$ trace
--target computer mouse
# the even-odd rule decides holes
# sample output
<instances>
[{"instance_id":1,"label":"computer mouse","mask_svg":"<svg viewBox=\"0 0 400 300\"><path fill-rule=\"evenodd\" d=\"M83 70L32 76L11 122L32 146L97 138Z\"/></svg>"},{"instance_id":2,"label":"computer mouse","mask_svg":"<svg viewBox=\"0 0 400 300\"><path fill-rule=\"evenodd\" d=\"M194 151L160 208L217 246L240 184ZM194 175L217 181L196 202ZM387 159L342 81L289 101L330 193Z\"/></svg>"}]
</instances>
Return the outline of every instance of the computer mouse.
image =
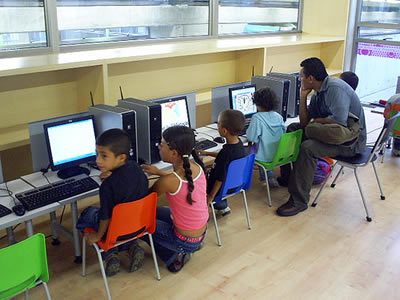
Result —
<instances>
[{"instance_id":1,"label":"computer mouse","mask_svg":"<svg viewBox=\"0 0 400 300\"><path fill-rule=\"evenodd\" d=\"M218 143L225 143L225 138L221 136L218 136L214 138L214 141Z\"/></svg>"},{"instance_id":2,"label":"computer mouse","mask_svg":"<svg viewBox=\"0 0 400 300\"><path fill-rule=\"evenodd\" d=\"M14 213L18 216L21 216L25 214L25 209L23 205L22 204L18 204L14 206L13 205L12 209Z\"/></svg>"}]
</instances>

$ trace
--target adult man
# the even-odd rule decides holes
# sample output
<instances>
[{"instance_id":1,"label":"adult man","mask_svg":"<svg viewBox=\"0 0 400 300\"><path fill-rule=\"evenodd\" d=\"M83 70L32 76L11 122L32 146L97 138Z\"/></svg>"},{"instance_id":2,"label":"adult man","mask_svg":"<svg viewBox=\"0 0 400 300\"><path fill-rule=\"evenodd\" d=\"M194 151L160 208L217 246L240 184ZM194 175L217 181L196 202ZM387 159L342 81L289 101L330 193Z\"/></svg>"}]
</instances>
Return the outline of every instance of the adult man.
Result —
<instances>
[{"instance_id":1,"label":"adult man","mask_svg":"<svg viewBox=\"0 0 400 300\"><path fill-rule=\"evenodd\" d=\"M328 76L324 64L320 59L314 57L304 60L301 64L300 76L301 80L300 123L289 125L288 132L301 128L305 129L305 140L302 142L298 158L290 175L288 185L290 196L289 200L277 209L277 214L281 216L292 216L307 209L310 196L310 192L318 157L330 157L339 156L352 157L364 150L366 141L366 129L363 109L358 97L350 86L340 79ZM314 90L309 106L307 106L307 96Z\"/></svg>"}]
</instances>

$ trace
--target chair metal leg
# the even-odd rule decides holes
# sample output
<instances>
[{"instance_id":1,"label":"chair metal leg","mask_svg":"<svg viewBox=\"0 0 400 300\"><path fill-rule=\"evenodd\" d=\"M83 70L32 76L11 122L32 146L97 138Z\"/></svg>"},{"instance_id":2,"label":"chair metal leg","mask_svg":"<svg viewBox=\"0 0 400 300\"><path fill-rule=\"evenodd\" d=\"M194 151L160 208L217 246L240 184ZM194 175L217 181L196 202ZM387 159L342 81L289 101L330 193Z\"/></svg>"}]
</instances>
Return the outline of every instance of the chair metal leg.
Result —
<instances>
[{"instance_id":1,"label":"chair metal leg","mask_svg":"<svg viewBox=\"0 0 400 300\"><path fill-rule=\"evenodd\" d=\"M268 178L267 171L264 167L261 166L264 172L264 174L266 182L267 197L268 203L269 206L272 207L272 203L271 198L270 191Z\"/></svg>"},{"instance_id":2,"label":"chair metal leg","mask_svg":"<svg viewBox=\"0 0 400 300\"><path fill-rule=\"evenodd\" d=\"M341 167L334 180L331 185L332 188L334 188L336 184L336 182L340 175L343 171L344 166L341 166ZM332 169L331 173L333 170L333 169L336 165L336 162L334 166Z\"/></svg>"},{"instance_id":3,"label":"chair metal leg","mask_svg":"<svg viewBox=\"0 0 400 300\"><path fill-rule=\"evenodd\" d=\"M217 238L217 242L218 246L222 246L222 245L221 241L218 227L217 222L214 206L214 205L213 201L210 206L211 206L212 213L213 217L214 225Z\"/></svg>"},{"instance_id":4,"label":"chair metal leg","mask_svg":"<svg viewBox=\"0 0 400 300\"><path fill-rule=\"evenodd\" d=\"M107 295L108 299L109 300L113 299L111 297L111 296L109 288L104 266L100 250L96 243L93 244L93 245L96 251L98 258L100 266L103 279Z\"/></svg>"},{"instance_id":5,"label":"chair metal leg","mask_svg":"<svg viewBox=\"0 0 400 300\"><path fill-rule=\"evenodd\" d=\"M293 162L290 162L290 166L292 172L293 170Z\"/></svg>"},{"instance_id":6,"label":"chair metal leg","mask_svg":"<svg viewBox=\"0 0 400 300\"><path fill-rule=\"evenodd\" d=\"M159 280L161 279L160 275L159 268L157 260L157 256L156 255L153 241L152 236L152 234L149 234L150 245L151 247L153 259L157 275L157 279Z\"/></svg>"},{"instance_id":7,"label":"chair metal leg","mask_svg":"<svg viewBox=\"0 0 400 300\"><path fill-rule=\"evenodd\" d=\"M249 214L248 210L247 199L246 194L244 190L242 190L243 200L243 201L245 208L246 215L247 219L248 227L249 231L252 227L251 226Z\"/></svg>"},{"instance_id":8,"label":"chair metal leg","mask_svg":"<svg viewBox=\"0 0 400 300\"><path fill-rule=\"evenodd\" d=\"M372 220L371 216L369 214L367 206L362 189L360 183L357 172L357 167L356 169L355 167L354 172L356 179L357 183L361 196L362 200L365 210L367 217L366 215L366 220L369 222L373 221Z\"/></svg>"},{"instance_id":9,"label":"chair metal leg","mask_svg":"<svg viewBox=\"0 0 400 300\"><path fill-rule=\"evenodd\" d=\"M318 203L318 200L320 195L324 189L328 181L328 177L323 183L313 202L311 206L314 207L316 207ZM336 163L335 163L332 168L331 173L333 172L336 166ZM341 170L343 168L342 166ZM340 174L340 171L339 172Z\"/></svg>"},{"instance_id":10,"label":"chair metal leg","mask_svg":"<svg viewBox=\"0 0 400 300\"><path fill-rule=\"evenodd\" d=\"M82 276L86 276L86 237L84 234L82 241Z\"/></svg>"},{"instance_id":11,"label":"chair metal leg","mask_svg":"<svg viewBox=\"0 0 400 300\"><path fill-rule=\"evenodd\" d=\"M46 295L48 300L51 300L51 298L49 290L47 285L46 282L42 282L43 284L43 286L45 290Z\"/></svg>"},{"instance_id":12,"label":"chair metal leg","mask_svg":"<svg viewBox=\"0 0 400 300\"><path fill-rule=\"evenodd\" d=\"M24 299L27 300L29 299L28 290L25 290L24 293Z\"/></svg>"},{"instance_id":13,"label":"chair metal leg","mask_svg":"<svg viewBox=\"0 0 400 300\"><path fill-rule=\"evenodd\" d=\"M378 185L380 190L381 196L380 195L381 200L385 200L385 195L384 195L382 187L380 181L376 168L375 164L376 163L372 162L373 169L377 180Z\"/></svg>"}]
</instances>

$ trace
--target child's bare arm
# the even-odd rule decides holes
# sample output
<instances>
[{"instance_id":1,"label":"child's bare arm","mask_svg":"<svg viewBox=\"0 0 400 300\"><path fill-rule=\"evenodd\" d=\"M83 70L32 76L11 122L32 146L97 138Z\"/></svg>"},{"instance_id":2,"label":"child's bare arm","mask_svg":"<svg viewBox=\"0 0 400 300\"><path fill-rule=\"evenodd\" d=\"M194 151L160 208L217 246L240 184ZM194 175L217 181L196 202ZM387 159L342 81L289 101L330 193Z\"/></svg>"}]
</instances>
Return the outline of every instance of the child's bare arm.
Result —
<instances>
[{"instance_id":1,"label":"child's bare arm","mask_svg":"<svg viewBox=\"0 0 400 300\"><path fill-rule=\"evenodd\" d=\"M213 187L211 191L207 196L207 199L209 205L213 200L217 194L220 189L222 185L222 182L217 180L216 180Z\"/></svg>"},{"instance_id":2,"label":"child's bare arm","mask_svg":"<svg viewBox=\"0 0 400 300\"><path fill-rule=\"evenodd\" d=\"M94 232L87 234L87 239L89 244L92 244L101 240L102 236L103 237L107 230L109 225L110 220L100 220L99 224L99 228L97 232Z\"/></svg>"},{"instance_id":3,"label":"child's bare arm","mask_svg":"<svg viewBox=\"0 0 400 300\"><path fill-rule=\"evenodd\" d=\"M218 153L219 152L212 152L201 150L199 150L198 153L200 155L205 155L215 157L217 157Z\"/></svg>"}]
</instances>

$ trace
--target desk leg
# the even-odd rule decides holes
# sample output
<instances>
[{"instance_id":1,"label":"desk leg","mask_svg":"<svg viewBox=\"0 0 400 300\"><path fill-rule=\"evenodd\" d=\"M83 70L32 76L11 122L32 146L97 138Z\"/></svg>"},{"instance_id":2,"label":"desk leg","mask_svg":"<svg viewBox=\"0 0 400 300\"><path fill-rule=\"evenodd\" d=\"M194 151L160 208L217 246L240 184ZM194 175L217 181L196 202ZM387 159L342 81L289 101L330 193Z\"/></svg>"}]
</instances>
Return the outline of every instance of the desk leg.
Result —
<instances>
[{"instance_id":1,"label":"desk leg","mask_svg":"<svg viewBox=\"0 0 400 300\"><path fill-rule=\"evenodd\" d=\"M76 227L77 222L78 218L78 214L77 203L76 201L71 203L72 226L73 238L75 253L76 258L74 262L81 265L82 261L81 251L80 242L80 234Z\"/></svg>"},{"instance_id":2,"label":"desk leg","mask_svg":"<svg viewBox=\"0 0 400 300\"><path fill-rule=\"evenodd\" d=\"M50 216L52 231L52 240L53 238L52 245L55 246L56 246L60 244L60 242L58 238L57 225L57 223L56 212L52 212L51 211Z\"/></svg>"},{"instance_id":3,"label":"desk leg","mask_svg":"<svg viewBox=\"0 0 400 300\"><path fill-rule=\"evenodd\" d=\"M6 227L7 234L9 245L15 244L16 242L12 227L8 227L7 229Z\"/></svg>"},{"instance_id":4,"label":"desk leg","mask_svg":"<svg viewBox=\"0 0 400 300\"><path fill-rule=\"evenodd\" d=\"M25 221L25 225L28 238L29 237L33 236L34 233L33 230L32 220L27 220L29 221Z\"/></svg>"}]
</instances>

